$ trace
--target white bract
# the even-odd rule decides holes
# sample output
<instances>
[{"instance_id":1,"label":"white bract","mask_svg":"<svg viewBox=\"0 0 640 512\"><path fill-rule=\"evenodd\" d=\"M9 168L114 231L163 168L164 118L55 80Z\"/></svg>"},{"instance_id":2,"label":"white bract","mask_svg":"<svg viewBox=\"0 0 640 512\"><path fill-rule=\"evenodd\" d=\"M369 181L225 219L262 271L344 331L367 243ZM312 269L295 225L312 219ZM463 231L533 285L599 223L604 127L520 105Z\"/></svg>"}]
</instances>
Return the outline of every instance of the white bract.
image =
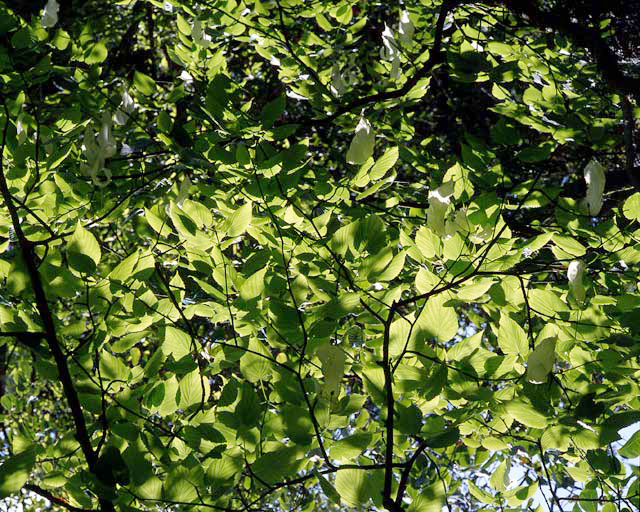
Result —
<instances>
[{"instance_id":1,"label":"white bract","mask_svg":"<svg viewBox=\"0 0 640 512\"><path fill-rule=\"evenodd\" d=\"M59 6L56 0L48 0L43 12L42 19L42 24L44 28L49 28L53 27L57 24L58 20L58 16Z\"/></svg>"},{"instance_id":2,"label":"white bract","mask_svg":"<svg viewBox=\"0 0 640 512\"><path fill-rule=\"evenodd\" d=\"M545 383L549 374L553 368L555 361L555 355L556 337L554 336L537 343L535 348L528 357L526 377L529 382L536 384Z\"/></svg>"},{"instance_id":3,"label":"white bract","mask_svg":"<svg viewBox=\"0 0 640 512\"><path fill-rule=\"evenodd\" d=\"M281 66L281 62L279 58L275 56L271 56L270 60L270 64L276 67L280 67Z\"/></svg>"},{"instance_id":4,"label":"white bract","mask_svg":"<svg viewBox=\"0 0 640 512\"><path fill-rule=\"evenodd\" d=\"M107 112L103 112L102 121L97 139L91 127L87 126L85 130L82 149L88 163L85 169L87 173L92 179L93 183L99 186L104 186L110 181L111 173L109 169L105 167L105 160L115 155L117 148L116 144L111 132L111 115ZM98 173L104 173L107 179L102 182L98 179Z\"/></svg>"},{"instance_id":5,"label":"white bract","mask_svg":"<svg viewBox=\"0 0 640 512\"><path fill-rule=\"evenodd\" d=\"M98 144L104 157L109 158L116 154L116 143L112 135L112 120L110 115L108 112L104 112L102 116L102 122L98 137Z\"/></svg>"},{"instance_id":6,"label":"white bract","mask_svg":"<svg viewBox=\"0 0 640 512\"><path fill-rule=\"evenodd\" d=\"M310 98L308 98L290 89L287 89L286 94L286 96L296 100L305 101L306 101Z\"/></svg>"},{"instance_id":7,"label":"white bract","mask_svg":"<svg viewBox=\"0 0 640 512\"><path fill-rule=\"evenodd\" d=\"M587 185L587 192L585 200L588 208L589 214L593 216L597 215L601 210L603 202L603 194L605 186L605 169L597 160L593 159L587 165L584 170L584 178Z\"/></svg>"},{"instance_id":8,"label":"white bract","mask_svg":"<svg viewBox=\"0 0 640 512\"><path fill-rule=\"evenodd\" d=\"M584 302L586 295L583 283L583 275L585 268L584 263L580 260L574 260L569 264L567 272L567 277L569 281L569 286L576 300L580 302Z\"/></svg>"},{"instance_id":9,"label":"white bract","mask_svg":"<svg viewBox=\"0 0 640 512\"><path fill-rule=\"evenodd\" d=\"M16 133L17 139L19 144L23 144L27 139L27 128L23 123L22 118L19 116L16 122Z\"/></svg>"},{"instance_id":10,"label":"white bract","mask_svg":"<svg viewBox=\"0 0 640 512\"><path fill-rule=\"evenodd\" d=\"M187 71L183 70L179 76L180 79L184 82L184 86L186 90L191 91L193 90L193 86L194 80L193 76Z\"/></svg>"},{"instance_id":11,"label":"white bract","mask_svg":"<svg viewBox=\"0 0 640 512\"><path fill-rule=\"evenodd\" d=\"M348 163L360 165L367 161L372 156L375 142L375 135L373 132L372 127L368 120L363 117L361 117L355 131L355 135L347 151L346 159Z\"/></svg>"},{"instance_id":12,"label":"white bract","mask_svg":"<svg viewBox=\"0 0 640 512\"><path fill-rule=\"evenodd\" d=\"M202 28L200 20L196 19L193 24L192 31L192 37L195 43L202 47L207 48L211 45L212 40L211 36L206 33Z\"/></svg>"},{"instance_id":13,"label":"white bract","mask_svg":"<svg viewBox=\"0 0 640 512\"><path fill-rule=\"evenodd\" d=\"M391 69L390 74L391 78L396 79L400 76L400 53L396 44L394 35L389 26L385 24L384 30L382 34L383 48L381 48L380 53L381 58L391 62Z\"/></svg>"},{"instance_id":14,"label":"white bract","mask_svg":"<svg viewBox=\"0 0 640 512\"><path fill-rule=\"evenodd\" d=\"M443 184L435 190L431 190L428 195L429 207L427 211L427 225L433 232L441 236L447 236L447 230L445 224L445 215L449 205L451 202L450 198L454 191L454 183L450 181Z\"/></svg>"},{"instance_id":15,"label":"white bract","mask_svg":"<svg viewBox=\"0 0 640 512\"><path fill-rule=\"evenodd\" d=\"M194 79L192 75L187 71L183 70L179 76L180 79L184 82L185 82L185 85L189 85L193 83Z\"/></svg>"},{"instance_id":16,"label":"white bract","mask_svg":"<svg viewBox=\"0 0 640 512\"><path fill-rule=\"evenodd\" d=\"M414 27L410 19L407 11L403 10L400 15L398 30L398 38L401 44L405 46L409 46L411 44L414 33Z\"/></svg>"},{"instance_id":17,"label":"white bract","mask_svg":"<svg viewBox=\"0 0 640 512\"><path fill-rule=\"evenodd\" d=\"M85 156L91 165L99 158L99 151L97 143L95 137L94 133L90 126L87 126L85 129L82 149Z\"/></svg>"},{"instance_id":18,"label":"white bract","mask_svg":"<svg viewBox=\"0 0 640 512\"><path fill-rule=\"evenodd\" d=\"M113 118L116 124L121 125L125 125L131 113L135 112L136 105L132 98L127 91L124 91L122 95L122 100Z\"/></svg>"},{"instance_id":19,"label":"white bract","mask_svg":"<svg viewBox=\"0 0 640 512\"><path fill-rule=\"evenodd\" d=\"M446 239L458 233L470 241L475 244L481 244L486 242L492 238L493 234L493 225L486 226L474 225L469 221L467 208L463 207L459 209L447 216L446 212L448 204L447 199L450 203L450 196L442 197L442 191L438 192L431 192L433 195L433 201L430 200L430 206L433 206L432 215L432 223L427 225L435 232ZM444 218L444 230L439 232L435 230L441 230L439 209L442 209L442 214ZM443 191L447 192L447 188Z\"/></svg>"}]
</instances>

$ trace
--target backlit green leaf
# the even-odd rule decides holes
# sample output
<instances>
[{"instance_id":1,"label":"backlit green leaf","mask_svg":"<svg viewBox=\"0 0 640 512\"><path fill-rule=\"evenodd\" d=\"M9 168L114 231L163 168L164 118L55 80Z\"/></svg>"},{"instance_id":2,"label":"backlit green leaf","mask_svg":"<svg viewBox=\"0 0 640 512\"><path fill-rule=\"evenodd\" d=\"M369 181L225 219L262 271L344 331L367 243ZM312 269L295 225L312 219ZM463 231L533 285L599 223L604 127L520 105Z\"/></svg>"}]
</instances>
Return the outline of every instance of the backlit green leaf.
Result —
<instances>
[{"instance_id":1,"label":"backlit green leaf","mask_svg":"<svg viewBox=\"0 0 640 512\"><path fill-rule=\"evenodd\" d=\"M223 229L229 237L235 237L243 234L246 230L252 219L252 205L250 202L246 202L230 215L225 221L223 225Z\"/></svg>"},{"instance_id":2,"label":"backlit green leaf","mask_svg":"<svg viewBox=\"0 0 640 512\"><path fill-rule=\"evenodd\" d=\"M4 497L16 493L27 483L32 469L35 463L35 450L31 449L20 453L7 458L0 466L0 496Z\"/></svg>"},{"instance_id":3,"label":"backlit green leaf","mask_svg":"<svg viewBox=\"0 0 640 512\"><path fill-rule=\"evenodd\" d=\"M101 258L101 250L98 242L91 232L86 229L79 223L78 223L74 232L67 244L67 255L71 267L75 270L85 273L93 273Z\"/></svg>"},{"instance_id":4,"label":"backlit green leaf","mask_svg":"<svg viewBox=\"0 0 640 512\"><path fill-rule=\"evenodd\" d=\"M172 355L176 361L180 359L191 352L192 343L189 335L183 331L171 326L167 326L165 330L165 336L163 346L162 344L162 349L166 356Z\"/></svg>"}]
</instances>

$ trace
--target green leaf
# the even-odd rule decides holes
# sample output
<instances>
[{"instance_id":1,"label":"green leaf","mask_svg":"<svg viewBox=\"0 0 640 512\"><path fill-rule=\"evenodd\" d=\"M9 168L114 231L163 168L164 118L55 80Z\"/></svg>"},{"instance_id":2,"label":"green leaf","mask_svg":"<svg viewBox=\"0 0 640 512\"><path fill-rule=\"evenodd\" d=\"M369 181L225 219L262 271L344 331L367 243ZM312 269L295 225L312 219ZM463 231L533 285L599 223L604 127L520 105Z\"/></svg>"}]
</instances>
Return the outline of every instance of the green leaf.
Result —
<instances>
[{"instance_id":1,"label":"green leaf","mask_svg":"<svg viewBox=\"0 0 640 512\"><path fill-rule=\"evenodd\" d=\"M271 355L265 346L255 337L251 337L248 348L249 350L240 359L240 370L245 378L251 382L257 382L261 380L270 380L273 363L270 362Z\"/></svg>"},{"instance_id":2,"label":"green leaf","mask_svg":"<svg viewBox=\"0 0 640 512\"><path fill-rule=\"evenodd\" d=\"M430 437L426 439L427 443L430 448L445 448L454 444L459 440L460 436L460 432L457 426L452 428L446 429L442 432Z\"/></svg>"},{"instance_id":3,"label":"green leaf","mask_svg":"<svg viewBox=\"0 0 640 512\"><path fill-rule=\"evenodd\" d=\"M354 507L367 504L371 496L369 487L367 484L367 472L362 470L352 469L337 471L335 482L335 487L341 499L347 506Z\"/></svg>"},{"instance_id":4,"label":"green leaf","mask_svg":"<svg viewBox=\"0 0 640 512\"><path fill-rule=\"evenodd\" d=\"M84 61L89 65L101 63L105 61L107 57L108 53L106 46L101 42L96 42L98 43L91 44L84 53Z\"/></svg>"},{"instance_id":5,"label":"green leaf","mask_svg":"<svg viewBox=\"0 0 640 512\"><path fill-rule=\"evenodd\" d=\"M160 500L162 496L162 481L158 478L156 476L152 476L141 484L134 488L137 495L144 499L151 500Z\"/></svg>"},{"instance_id":6,"label":"green leaf","mask_svg":"<svg viewBox=\"0 0 640 512\"><path fill-rule=\"evenodd\" d=\"M552 290L533 289L529 291L529 303L534 313L537 313L545 319L560 317L559 313L568 312L568 307Z\"/></svg>"},{"instance_id":7,"label":"green leaf","mask_svg":"<svg viewBox=\"0 0 640 512\"><path fill-rule=\"evenodd\" d=\"M314 469L314 474L318 480L321 488L327 498L334 503L340 506L340 497L334 486L323 476Z\"/></svg>"},{"instance_id":8,"label":"green leaf","mask_svg":"<svg viewBox=\"0 0 640 512\"><path fill-rule=\"evenodd\" d=\"M491 505L497 505L497 501L492 495L485 491L479 488L472 482L468 480L467 484L469 488L470 493L476 498L483 503Z\"/></svg>"},{"instance_id":9,"label":"green leaf","mask_svg":"<svg viewBox=\"0 0 640 512\"><path fill-rule=\"evenodd\" d=\"M252 218L252 202L246 202L230 215L225 221L222 228L226 233L227 236L232 237L236 237L244 233L251 222Z\"/></svg>"},{"instance_id":10,"label":"green leaf","mask_svg":"<svg viewBox=\"0 0 640 512\"><path fill-rule=\"evenodd\" d=\"M198 499L198 493L197 488L201 488L201 484L193 471L190 471L186 468L180 465L174 465L171 469L163 485L163 494L165 498L171 501L184 502L189 503Z\"/></svg>"},{"instance_id":11,"label":"green leaf","mask_svg":"<svg viewBox=\"0 0 640 512\"><path fill-rule=\"evenodd\" d=\"M370 276L370 278L377 281L384 282L390 281L396 278L400 273L404 267L405 263L406 255L406 251L401 251L395 255L387 267L382 271L378 274L374 274Z\"/></svg>"},{"instance_id":12,"label":"green leaf","mask_svg":"<svg viewBox=\"0 0 640 512\"><path fill-rule=\"evenodd\" d=\"M88 274L94 273L101 258L101 253L100 246L94 236L79 223L78 223L72 237L69 239L66 250L70 265L74 270Z\"/></svg>"},{"instance_id":13,"label":"green leaf","mask_svg":"<svg viewBox=\"0 0 640 512\"><path fill-rule=\"evenodd\" d=\"M333 345L325 343L317 349L317 354L322 364L322 368L324 379L324 384L321 392L327 396L332 396L337 397L340 391L340 384L344 375L346 358L343 348L340 346Z\"/></svg>"},{"instance_id":14,"label":"green leaf","mask_svg":"<svg viewBox=\"0 0 640 512\"><path fill-rule=\"evenodd\" d=\"M284 95L279 95L276 99L266 104L261 113L261 119L265 127L269 128L273 125L277 118L281 116L284 111L286 104L286 100Z\"/></svg>"},{"instance_id":15,"label":"green leaf","mask_svg":"<svg viewBox=\"0 0 640 512\"><path fill-rule=\"evenodd\" d=\"M437 480L437 481L427 486L420 489L420 494L416 495L406 512L440 512L442 511L446 501L446 495L444 486L441 480Z\"/></svg>"},{"instance_id":16,"label":"green leaf","mask_svg":"<svg viewBox=\"0 0 640 512\"><path fill-rule=\"evenodd\" d=\"M139 256L138 250L130 255L119 263L111 272L108 277L113 281L124 282L132 276L133 270L137 264Z\"/></svg>"},{"instance_id":17,"label":"green leaf","mask_svg":"<svg viewBox=\"0 0 640 512\"><path fill-rule=\"evenodd\" d=\"M572 256L577 257L583 256L586 252L586 248L579 242L573 238L568 236L561 235L557 234L554 234L552 239L555 244L568 254Z\"/></svg>"},{"instance_id":18,"label":"green leaf","mask_svg":"<svg viewBox=\"0 0 640 512\"><path fill-rule=\"evenodd\" d=\"M443 306L447 299L443 294L439 294L428 299L416 322L416 335L424 339L437 338L438 342L443 343L450 341L458 332L458 317L453 307L447 306Z\"/></svg>"},{"instance_id":19,"label":"green leaf","mask_svg":"<svg viewBox=\"0 0 640 512\"><path fill-rule=\"evenodd\" d=\"M120 358L111 354L104 349L101 353L99 361L100 369L100 374L102 378L113 381L114 380L126 381L129 374L129 369Z\"/></svg>"},{"instance_id":20,"label":"green leaf","mask_svg":"<svg viewBox=\"0 0 640 512\"><path fill-rule=\"evenodd\" d=\"M46 166L48 170L52 170L58 167L69 155L73 149L73 145L69 145L65 147L57 148L47 159ZM56 182L58 182L59 177L56 175Z\"/></svg>"},{"instance_id":21,"label":"green leaf","mask_svg":"<svg viewBox=\"0 0 640 512\"><path fill-rule=\"evenodd\" d=\"M504 491L510 482L509 475L509 469L510 465L508 460L504 460L493 473L490 479L490 483L493 488L499 491Z\"/></svg>"},{"instance_id":22,"label":"green leaf","mask_svg":"<svg viewBox=\"0 0 640 512\"><path fill-rule=\"evenodd\" d=\"M178 405L183 409L186 409L195 404L204 404L208 400L209 392L209 382L208 378L201 376L200 371L196 369L185 375L179 382L180 400Z\"/></svg>"},{"instance_id":23,"label":"green leaf","mask_svg":"<svg viewBox=\"0 0 640 512\"><path fill-rule=\"evenodd\" d=\"M546 427L548 422L547 417L534 408L531 404L521 400L514 400L506 403L506 411L515 419L524 425L528 427L541 429Z\"/></svg>"},{"instance_id":24,"label":"green leaf","mask_svg":"<svg viewBox=\"0 0 640 512\"><path fill-rule=\"evenodd\" d=\"M163 353L166 355L173 355L174 359L177 361L186 355L191 353L191 349L192 343L189 335L181 330L171 326L167 326L165 329L165 335L164 342L162 346Z\"/></svg>"},{"instance_id":25,"label":"green leaf","mask_svg":"<svg viewBox=\"0 0 640 512\"><path fill-rule=\"evenodd\" d=\"M136 70L134 73L133 82L134 87L142 94L147 96L152 94L156 91L157 87L156 83L152 78L145 74L141 72Z\"/></svg>"},{"instance_id":26,"label":"green leaf","mask_svg":"<svg viewBox=\"0 0 640 512\"><path fill-rule=\"evenodd\" d=\"M158 411L159 414L164 417L174 413L178 409L177 398L177 393L179 388L179 384L175 376L173 376L160 384L162 385L163 398Z\"/></svg>"},{"instance_id":27,"label":"green leaf","mask_svg":"<svg viewBox=\"0 0 640 512\"><path fill-rule=\"evenodd\" d=\"M627 219L632 220L640 221L640 192L636 192L627 198L624 203L623 210L623 214Z\"/></svg>"},{"instance_id":28,"label":"green leaf","mask_svg":"<svg viewBox=\"0 0 640 512\"><path fill-rule=\"evenodd\" d=\"M441 242L440 240L432 231L425 227L421 227L416 234L415 241L416 245L424 258L430 259L440 252Z\"/></svg>"},{"instance_id":29,"label":"green leaf","mask_svg":"<svg viewBox=\"0 0 640 512\"><path fill-rule=\"evenodd\" d=\"M25 485L29 478L30 473L35 463L35 458L36 454L35 449L31 449L10 457L4 461L0 467L0 497L5 497L17 492Z\"/></svg>"},{"instance_id":30,"label":"green leaf","mask_svg":"<svg viewBox=\"0 0 640 512\"><path fill-rule=\"evenodd\" d=\"M17 295L22 294L25 290L30 289L31 285L30 278L27 267L21 253L18 253L15 258L8 271L6 277L6 288L8 292Z\"/></svg>"},{"instance_id":31,"label":"green leaf","mask_svg":"<svg viewBox=\"0 0 640 512\"><path fill-rule=\"evenodd\" d=\"M294 473L298 467L303 461L301 458L302 452L301 447L293 446L291 447L284 447L260 456L252 466L252 471L260 478L266 482L272 484L277 482L281 479L283 475Z\"/></svg>"},{"instance_id":32,"label":"green leaf","mask_svg":"<svg viewBox=\"0 0 640 512\"><path fill-rule=\"evenodd\" d=\"M398 158L398 147L388 148L381 157L377 159L375 163L369 171L369 176L372 182L374 182L383 178L389 169L391 169L395 164Z\"/></svg>"},{"instance_id":33,"label":"green leaf","mask_svg":"<svg viewBox=\"0 0 640 512\"><path fill-rule=\"evenodd\" d=\"M547 381L547 378L553 367L555 362L555 354L556 338L552 337L537 341L534 351L530 354L527 360L527 379L533 383L543 383Z\"/></svg>"},{"instance_id":34,"label":"green leaf","mask_svg":"<svg viewBox=\"0 0 640 512\"><path fill-rule=\"evenodd\" d=\"M372 435L368 433L356 433L336 441L330 449L330 454L331 458L341 463L348 463L353 461L367 449L371 443L372 439Z\"/></svg>"},{"instance_id":35,"label":"green leaf","mask_svg":"<svg viewBox=\"0 0 640 512\"><path fill-rule=\"evenodd\" d=\"M535 162L539 162L547 159L555 148L555 144L552 142L545 142L538 146L534 146L525 148L519 152L516 155L521 161L530 163Z\"/></svg>"},{"instance_id":36,"label":"green leaf","mask_svg":"<svg viewBox=\"0 0 640 512\"><path fill-rule=\"evenodd\" d=\"M185 19L182 15L178 13L176 17L177 25L179 31L183 34L187 36L191 36L192 30L191 26Z\"/></svg>"},{"instance_id":37,"label":"green leaf","mask_svg":"<svg viewBox=\"0 0 640 512\"><path fill-rule=\"evenodd\" d=\"M240 287L239 292L241 298L246 301L253 299L260 296L264 290L264 278L267 271L267 266L259 270L249 277Z\"/></svg>"},{"instance_id":38,"label":"green leaf","mask_svg":"<svg viewBox=\"0 0 640 512\"><path fill-rule=\"evenodd\" d=\"M500 347L505 354L518 356L525 358L529 352L529 346L526 333L519 324L504 312L501 316L498 331L498 342Z\"/></svg>"},{"instance_id":39,"label":"green leaf","mask_svg":"<svg viewBox=\"0 0 640 512\"><path fill-rule=\"evenodd\" d=\"M210 461L209 463L205 465L206 477L212 484L217 485L231 478L239 471L243 468L243 461L237 459L223 454L221 458Z\"/></svg>"},{"instance_id":40,"label":"green leaf","mask_svg":"<svg viewBox=\"0 0 640 512\"><path fill-rule=\"evenodd\" d=\"M619 451L619 454L624 457L630 459L640 456L640 429L633 434Z\"/></svg>"}]
</instances>

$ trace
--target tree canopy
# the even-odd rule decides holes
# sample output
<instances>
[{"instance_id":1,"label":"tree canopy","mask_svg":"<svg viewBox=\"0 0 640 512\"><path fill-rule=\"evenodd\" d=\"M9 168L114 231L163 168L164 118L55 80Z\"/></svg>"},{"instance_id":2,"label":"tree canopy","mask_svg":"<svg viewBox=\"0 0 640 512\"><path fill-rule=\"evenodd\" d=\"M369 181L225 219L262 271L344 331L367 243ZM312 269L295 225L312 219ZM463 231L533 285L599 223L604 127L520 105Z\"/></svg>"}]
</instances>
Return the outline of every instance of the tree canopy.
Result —
<instances>
[{"instance_id":1,"label":"tree canopy","mask_svg":"<svg viewBox=\"0 0 640 512\"><path fill-rule=\"evenodd\" d=\"M0 493L4 509L90 511L254 511L377 510L419 512L498 510L634 511L640 502L640 431L620 441L620 430L640 423L640 163L637 159L640 77L636 2L409 0L400 5L364 0L137 0L0 2Z\"/></svg>"}]
</instances>

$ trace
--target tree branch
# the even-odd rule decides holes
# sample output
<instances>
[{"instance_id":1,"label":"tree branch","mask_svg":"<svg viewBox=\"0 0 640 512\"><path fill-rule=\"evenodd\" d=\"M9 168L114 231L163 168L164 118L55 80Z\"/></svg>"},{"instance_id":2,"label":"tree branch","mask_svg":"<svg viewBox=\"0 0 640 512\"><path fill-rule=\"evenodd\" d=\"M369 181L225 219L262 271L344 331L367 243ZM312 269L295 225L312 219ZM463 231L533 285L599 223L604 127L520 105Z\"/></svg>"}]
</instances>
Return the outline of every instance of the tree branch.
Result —
<instances>
[{"instance_id":1,"label":"tree branch","mask_svg":"<svg viewBox=\"0 0 640 512\"><path fill-rule=\"evenodd\" d=\"M49 491L38 486L34 484L26 484L23 488L31 492L35 493L44 498L45 498L54 504L62 507L71 512L96 512L92 509L87 509L76 507L72 505L65 500L54 495Z\"/></svg>"},{"instance_id":2,"label":"tree branch","mask_svg":"<svg viewBox=\"0 0 640 512\"><path fill-rule=\"evenodd\" d=\"M36 302L36 307L44 327L45 338L54 359L67 402L71 410L77 439L91 472L96 475L97 455L93 449L80 402L63 352L57 337L55 325L35 260L33 245L26 237L22 229L22 225L5 177L2 159L0 159L0 192L11 219L12 225L16 235L22 256L28 272ZM5 112L5 125L3 130L0 154L4 153L10 116L6 101L2 101ZM110 501L100 498L101 511L109 512L114 510L113 505Z\"/></svg>"},{"instance_id":3,"label":"tree branch","mask_svg":"<svg viewBox=\"0 0 640 512\"><path fill-rule=\"evenodd\" d=\"M421 440L419 445L415 452L407 461L403 470L399 484L396 498L395 503L401 510L401 506L405 491L411 471L415 462L419 456L427 447L427 443L425 440Z\"/></svg>"},{"instance_id":4,"label":"tree branch","mask_svg":"<svg viewBox=\"0 0 640 512\"><path fill-rule=\"evenodd\" d=\"M542 30L552 28L570 37L574 42L590 51L594 58L596 66L611 86L625 94L632 95L637 99L640 95L640 78L629 76L623 72L615 52L608 46L601 36L600 31L589 27L576 21L572 21L569 16L541 10L536 6L536 2L525 2L518 0L499 0L488 4L501 4L513 12L527 18L530 23Z\"/></svg>"},{"instance_id":5,"label":"tree branch","mask_svg":"<svg viewBox=\"0 0 640 512\"><path fill-rule=\"evenodd\" d=\"M390 512L402 512L402 507L391 497L393 476L393 459L394 453L393 449L394 413L395 403L393 393L393 389L391 365L389 358L390 328L394 314L395 300L384 325L383 346L383 359L382 364L384 375L384 381L386 397L387 414L385 422L385 440L386 444L385 449L385 466L383 496L383 504Z\"/></svg>"},{"instance_id":6,"label":"tree branch","mask_svg":"<svg viewBox=\"0 0 640 512\"><path fill-rule=\"evenodd\" d=\"M441 6L436 23L433 46L430 52L429 57L422 67L398 89L378 93L356 99L343 106L339 107L335 113L320 119L312 120L306 123L302 122L300 124L327 124L344 114L373 103L383 102L387 100L401 97L408 93L420 80L428 76L435 66L439 64L443 61L442 45L444 22L449 13L459 2L459 0L445 0Z\"/></svg>"}]
</instances>

